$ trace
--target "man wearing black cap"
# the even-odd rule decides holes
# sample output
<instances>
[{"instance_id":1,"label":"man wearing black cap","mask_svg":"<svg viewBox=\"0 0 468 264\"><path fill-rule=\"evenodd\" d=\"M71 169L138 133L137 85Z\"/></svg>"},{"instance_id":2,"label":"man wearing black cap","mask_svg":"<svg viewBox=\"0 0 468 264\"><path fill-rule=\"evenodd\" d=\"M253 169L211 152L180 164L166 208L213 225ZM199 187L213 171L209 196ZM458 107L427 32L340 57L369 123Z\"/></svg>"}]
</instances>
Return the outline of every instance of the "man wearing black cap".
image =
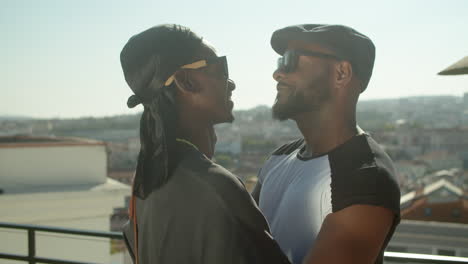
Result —
<instances>
[{"instance_id":1,"label":"man wearing black cap","mask_svg":"<svg viewBox=\"0 0 468 264\"><path fill-rule=\"evenodd\" d=\"M281 120L291 119L295 121L304 138L282 146L271 155L259 174L259 180L253 194L271 227L272 234L284 252L293 263L340 263L382 263L384 250L390 239L400 218L399 206L400 194L392 162L388 156L374 140L356 125L356 106L359 96L367 87L372 73L375 55L375 47L369 38L348 26L308 24L287 27L274 32L271 39L271 46L281 57L273 77L277 82L277 97L272 110L274 118Z\"/></svg>"},{"instance_id":2,"label":"man wearing black cap","mask_svg":"<svg viewBox=\"0 0 468 264\"><path fill-rule=\"evenodd\" d=\"M238 178L210 160L213 154L216 137L213 127L216 123L233 122L231 94L235 86L229 78L226 57L218 57L213 48L189 29L178 25L159 25L133 36L124 47L120 55L125 80L135 94L128 99L128 106L133 107L141 103L144 108L140 124L141 145L133 187L129 223L124 226L124 235L129 251L136 264L217 263L289 263L269 234L267 222Z\"/></svg>"}]
</instances>

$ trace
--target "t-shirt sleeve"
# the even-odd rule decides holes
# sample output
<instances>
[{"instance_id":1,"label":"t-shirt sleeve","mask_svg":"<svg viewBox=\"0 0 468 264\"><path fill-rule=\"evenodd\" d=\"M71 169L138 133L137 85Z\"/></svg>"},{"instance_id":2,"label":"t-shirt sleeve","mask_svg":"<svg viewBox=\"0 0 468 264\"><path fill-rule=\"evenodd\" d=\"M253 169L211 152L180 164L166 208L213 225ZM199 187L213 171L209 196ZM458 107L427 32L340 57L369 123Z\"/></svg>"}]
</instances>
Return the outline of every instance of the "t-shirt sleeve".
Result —
<instances>
[{"instance_id":1,"label":"t-shirt sleeve","mask_svg":"<svg viewBox=\"0 0 468 264\"><path fill-rule=\"evenodd\" d=\"M333 213L350 206L359 204L379 206L389 209L394 212L396 216L400 216L400 191L397 183L393 175L388 171L379 167L374 166L370 167L361 168L352 172L347 175L336 175L332 177L331 186L332 196L331 194Z\"/></svg>"}]
</instances>

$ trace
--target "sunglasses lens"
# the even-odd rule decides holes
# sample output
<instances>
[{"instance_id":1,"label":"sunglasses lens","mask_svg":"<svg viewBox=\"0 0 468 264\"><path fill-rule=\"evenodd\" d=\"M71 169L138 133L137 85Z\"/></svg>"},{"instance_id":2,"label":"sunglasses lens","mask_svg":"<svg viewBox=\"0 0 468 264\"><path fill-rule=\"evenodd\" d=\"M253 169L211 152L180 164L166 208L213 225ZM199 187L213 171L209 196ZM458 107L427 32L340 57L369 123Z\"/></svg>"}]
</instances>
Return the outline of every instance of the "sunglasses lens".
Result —
<instances>
[{"instance_id":1,"label":"sunglasses lens","mask_svg":"<svg viewBox=\"0 0 468 264\"><path fill-rule=\"evenodd\" d=\"M279 57L281 58L278 58L277 63L277 69L279 70L283 70L284 67L283 62L284 62L284 58L283 57Z\"/></svg>"},{"instance_id":2,"label":"sunglasses lens","mask_svg":"<svg viewBox=\"0 0 468 264\"><path fill-rule=\"evenodd\" d=\"M294 54L289 51L286 51L283 56L278 59L278 63L277 67L279 71L280 70L286 73L288 73L294 71L295 65L295 61Z\"/></svg>"},{"instance_id":3,"label":"sunglasses lens","mask_svg":"<svg viewBox=\"0 0 468 264\"><path fill-rule=\"evenodd\" d=\"M286 51L284 55L284 68L285 72L289 72L293 71L293 59L294 61L293 55L290 51Z\"/></svg>"}]
</instances>

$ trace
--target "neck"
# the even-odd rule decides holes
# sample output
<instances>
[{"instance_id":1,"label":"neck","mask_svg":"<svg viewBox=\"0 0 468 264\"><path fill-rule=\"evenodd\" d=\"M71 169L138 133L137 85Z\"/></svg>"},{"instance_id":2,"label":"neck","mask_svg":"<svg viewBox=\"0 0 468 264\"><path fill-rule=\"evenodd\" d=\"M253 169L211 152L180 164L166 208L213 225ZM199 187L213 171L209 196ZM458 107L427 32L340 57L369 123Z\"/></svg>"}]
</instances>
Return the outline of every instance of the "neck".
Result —
<instances>
[{"instance_id":1,"label":"neck","mask_svg":"<svg viewBox=\"0 0 468 264\"><path fill-rule=\"evenodd\" d=\"M336 108L330 109L324 108L316 112L310 112L304 113L294 119L297 124L299 129L304 137L306 144L306 156L318 156L328 152L334 149L345 142L358 133L356 126L355 115L355 111L351 109L342 110Z\"/></svg>"},{"instance_id":2,"label":"neck","mask_svg":"<svg viewBox=\"0 0 468 264\"><path fill-rule=\"evenodd\" d=\"M185 121L181 120L178 127L177 132L177 137L188 141L196 146L198 150L211 159L213 157L215 146L216 141L216 137L213 125L205 125L195 124L195 122Z\"/></svg>"}]
</instances>

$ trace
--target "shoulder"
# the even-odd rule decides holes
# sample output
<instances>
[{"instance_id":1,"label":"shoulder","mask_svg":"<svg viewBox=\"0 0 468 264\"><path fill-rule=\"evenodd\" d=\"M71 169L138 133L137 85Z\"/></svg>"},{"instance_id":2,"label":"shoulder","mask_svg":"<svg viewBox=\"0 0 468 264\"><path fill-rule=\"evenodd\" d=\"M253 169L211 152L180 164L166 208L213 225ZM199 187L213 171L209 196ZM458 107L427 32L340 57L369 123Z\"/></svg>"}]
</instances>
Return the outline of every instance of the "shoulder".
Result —
<instances>
[{"instance_id":1,"label":"shoulder","mask_svg":"<svg viewBox=\"0 0 468 264\"><path fill-rule=\"evenodd\" d=\"M205 187L211 189L216 194L224 193L226 192L233 196L243 196L246 191L244 186L238 177L219 165L210 160L200 153L191 153L191 155L187 155L180 163L177 168L176 173L183 173L185 178L195 178L201 185L205 185Z\"/></svg>"},{"instance_id":2,"label":"shoulder","mask_svg":"<svg viewBox=\"0 0 468 264\"><path fill-rule=\"evenodd\" d=\"M285 155L288 155L295 151L296 150L301 148L304 144L304 139L302 138L287 143L281 146L272 152L271 156Z\"/></svg>"},{"instance_id":3,"label":"shoulder","mask_svg":"<svg viewBox=\"0 0 468 264\"><path fill-rule=\"evenodd\" d=\"M385 172L382 174L392 178L396 181L396 175L392 160L381 147L367 134L363 134L354 137L332 151L328 155L331 172L336 174L340 174L353 172L368 171L367 170Z\"/></svg>"},{"instance_id":4,"label":"shoulder","mask_svg":"<svg viewBox=\"0 0 468 264\"><path fill-rule=\"evenodd\" d=\"M263 183L266 174L282 160L283 160L288 156L298 149L302 148L304 145L304 139L302 138L287 143L274 150L268 157L260 170L258 174L258 179L260 184L264 184Z\"/></svg>"},{"instance_id":5,"label":"shoulder","mask_svg":"<svg viewBox=\"0 0 468 264\"><path fill-rule=\"evenodd\" d=\"M207 180L211 183L220 197L222 197L223 202L229 209L240 221L256 231L261 230L268 230L268 225L266 221L253 198L248 192L239 178L228 171L220 165L213 163L212 167L210 167Z\"/></svg>"},{"instance_id":6,"label":"shoulder","mask_svg":"<svg viewBox=\"0 0 468 264\"><path fill-rule=\"evenodd\" d=\"M268 164L272 161L278 161L278 160L290 155L297 150L302 148L304 146L305 142L303 138L302 138L287 143L274 150L270 155L267 160L263 168L268 167Z\"/></svg>"},{"instance_id":7,"label":"shoulder","mask_svg":"<svg viewBox=\"0 0 468 264\"><path fill-rule=\"evenodd\" d=\"M389 156L385 152L369 135L364 134L355 137L330 153L329 158L331 173L332 204L334 212L355 204L365 204L386 207L399 215L399 210L400 192L393 163Z\"/></svg>"},{"instance_id":8,"label":"shoulder","mask_svg":"<svg viewBox=\"0 0 468 264\"><path fill-rule=\"evenodd\" d=\"M230 214L246 225L257 230L264 230L269 228L266 221L260 212L255 202L244 186L241 180L223 167L202 156L189 157L179 164L178 172L184 172L184 177L190 177L195 184L203 191L208 192L211 199L210 205Z\"/></svg>"}]
</instances>

